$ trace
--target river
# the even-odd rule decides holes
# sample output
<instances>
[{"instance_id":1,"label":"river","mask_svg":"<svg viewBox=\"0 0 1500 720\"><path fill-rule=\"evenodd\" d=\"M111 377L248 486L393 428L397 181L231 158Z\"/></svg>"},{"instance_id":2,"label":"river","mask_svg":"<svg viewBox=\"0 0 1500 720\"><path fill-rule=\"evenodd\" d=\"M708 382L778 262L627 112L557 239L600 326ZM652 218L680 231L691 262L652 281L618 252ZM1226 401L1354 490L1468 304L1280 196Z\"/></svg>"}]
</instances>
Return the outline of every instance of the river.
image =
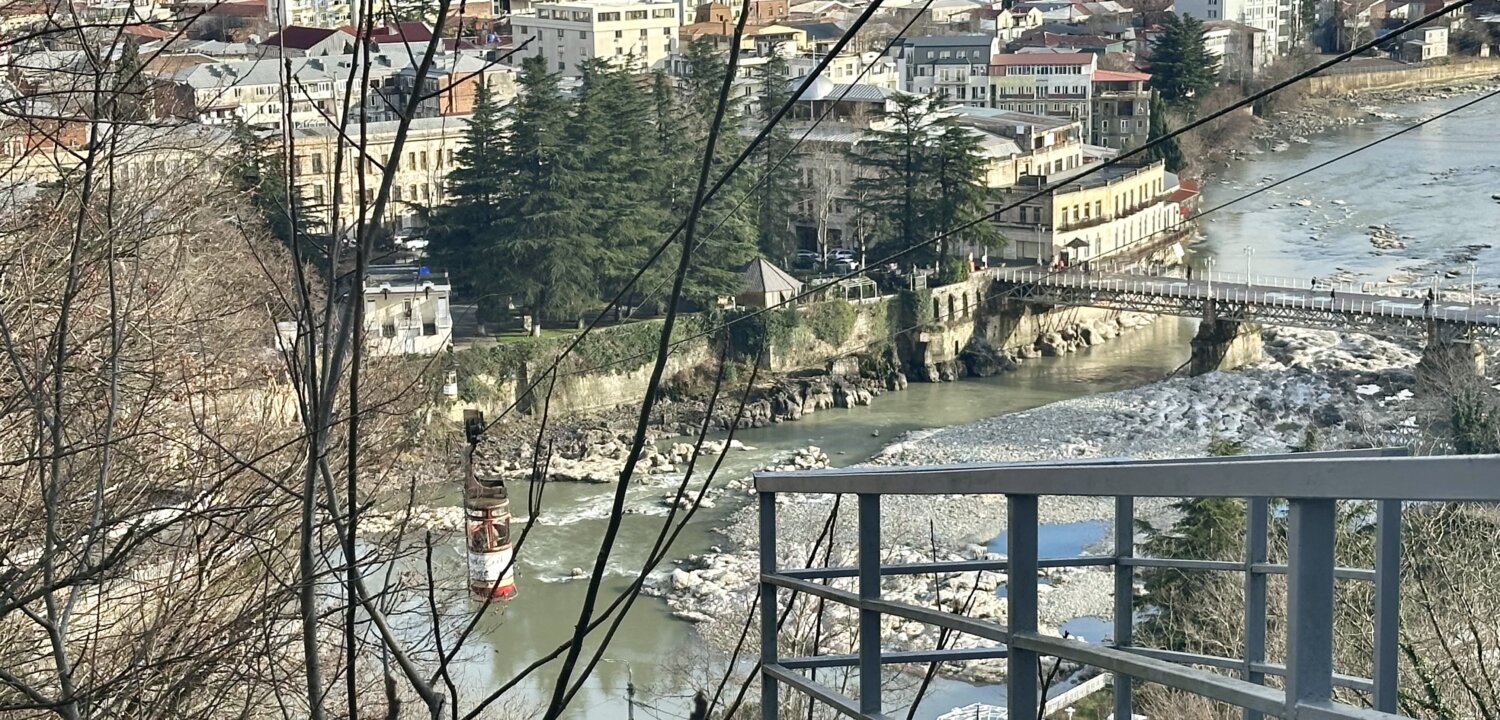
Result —
<instances>
[{"instance_id":1,"label":"river","mask_svg":"<svg viewBox=\"0 0 1500 720\"><path fill-rule=\"evenodd\" d=\"M1467 289L1471 256L1479 284L1494 287L1500 276L1493 249L1472 247L1493 242L1500 206L1489 195L1500 191L1500 151L1493 142L1492 115L1480 104L1281 187L1210 214L1201 225L1203 238L1190 249L1190 263L1220 271L1308 278L1344 270L1364 281L1385 281L1404 272L1412 282L1431 282L1433 274L1456 269L1458 276L1441 279L1449 287ZM1018 371L997 377L946 384L914 384L904 392L882 396L870 407L819 412L800 421L736 434L755 451L729 454L720 476L743 476L778 453L809 445L822 447L837 466L862 461L906 431L958 424L1066 399L1142 385L1160 378L1186 361L1194 321L1168 319L1074 355L1026 362ZM612 487L556 484L546 490L545 511L518 562L519 596L482 623L475 654L460 666L459 685L468 696L496 687L537 656L553 649L571 633L585 583L566 579L572 568L591 568ZM660 600L642 597L568 712L570 718L625 718L627 685L636 684L637 718L686 716L688 688L703 670L702 645L692 625L672 618ZM1389 107L1400 119L1374 121L1312 138L1283 152L1258 155L1204 184L1202 208L1210 208L1459 103L1454 100ZM662 488L632 489L629 504L639 512L626 517L609 567L606 601L625 587L660 528L658 501ZM929 718L959 704L1000 701L996 690L943 681L919 710L918 717ZM719 541L711 530L730 508L727 502L698 516L673 549L672 559L707 550ZM1387 224L1405 238L1406 248L1379 252L1369 243L1368 225ZM554 663L522 686L532 702L552 683ZM443 563L446 572L461 578L460 545L455 541ZM1097 621L1079 620L1084 636L1102 632ZM1291 205L1306 197L1311 207ZM519 492L513 506L525 507Z\"/></svg>"},{"instance_id":2,"label":"river","mask_svg":"<svg viewBox=\"0 0 1500 720\"><path fill-rule=\"evenodd\" d=\"M1469 275L1466 247L1495 243L1500 207L1490 196L1500 192L1500 150L1494 142L1494 115L1500 99L1490 99L1363 151L1299 179L1207 215L1200 223L1204 239L1191 250L1200 267L1213 257L1216 269L1243 275L1248 262L1251 274L1287 276L1306 280L1342 269L1357 274L1360 281L1383 281L1405 272L1416 281L1430 283L1434 274L1455 271L1455 277L1440 280L1446 287L1467 290ZM1286 152L1261 154L1204 183L1202 205L1205 210L1236 198L1268 182L1284 178L1461 103L1454 99L1385 107L1399 118L1372 121L1310 138L1307 144L1293 143ZM1495 248L1474 248L1477 282L1493 291L1500 274ZM1404 237L1405 248L1379 252L1369 243L1369 225L1385 224ZM1311 208L1291 205L1299 199L1311 200Z\"/></svg>"}]
</instances>

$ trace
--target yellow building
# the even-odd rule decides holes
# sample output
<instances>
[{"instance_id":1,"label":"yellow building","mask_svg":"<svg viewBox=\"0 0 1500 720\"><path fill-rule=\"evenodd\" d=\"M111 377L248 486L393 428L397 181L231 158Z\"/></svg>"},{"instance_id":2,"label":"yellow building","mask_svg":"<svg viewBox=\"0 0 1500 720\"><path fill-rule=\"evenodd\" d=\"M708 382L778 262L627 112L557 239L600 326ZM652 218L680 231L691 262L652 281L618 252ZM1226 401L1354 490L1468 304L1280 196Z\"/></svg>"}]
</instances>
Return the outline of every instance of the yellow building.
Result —
<instances>
[{"instance_id":1,"label":"yellow building","mask_svg":"<svg viewBox=\"0 0 1500 720\"><path fill-rule=\"evenodd\" d=\"M1051 184L1062 184L1037 198L1001 213L993 222L1010 241L998 254L1002 259L1050 263L1057 260L1070 265L1109 257L1137 255L1171 240L1181 233L1179 205L1170 198L1177 187L1176 177L1166 172L1161 161L1142 166L1115 165L1069 183L1068 174L1024 176L1015 186L997 194L990 204L992 212L1031 195Z\"/></svg>"},{"instance_id":2,"label":"yellow building","mask_svg":"<svg viewBox=\"0 0 1500 720\"><path fill-rule=\"evenodd\" d=\"M320 216L330 231L334 218L335 161L339 152L343 154L338 215L339 233L348 233L375 197L383 167L389 162L398 121L370 123L365 130L366 156L359 159L357 147L328 127L297 129L295 136L295 154L297 161L297 183L304 199ZM389 229L398 230L415 227L419 223L416 208L438 205L444 201L446 176L456 165L456 153L464 146L469 114L415 119L411 121L402 156L396 159L397 168L384 222ZM362 196L359 189L359 172L365 173L365 188Z\"/></svg>"}]
</instances>

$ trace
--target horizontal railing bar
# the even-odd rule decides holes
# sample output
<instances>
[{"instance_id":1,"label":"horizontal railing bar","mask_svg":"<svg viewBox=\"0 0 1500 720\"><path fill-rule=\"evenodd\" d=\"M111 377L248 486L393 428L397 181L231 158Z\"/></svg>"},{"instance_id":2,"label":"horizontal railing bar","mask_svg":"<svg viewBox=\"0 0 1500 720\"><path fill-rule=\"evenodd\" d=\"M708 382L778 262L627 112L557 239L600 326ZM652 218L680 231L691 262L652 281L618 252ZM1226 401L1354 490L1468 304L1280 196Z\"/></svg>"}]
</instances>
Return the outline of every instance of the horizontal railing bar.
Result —
<instances>
[{"instance_id":1,"label":"horizontal railing bar","mask_svg":"<svg viewBox=\"0 0 1500 720\"><path fill-rule=\"evenodd\" d=\"M855 702L827 686L809 679L797 672L776 664L762 665L762 673L832 708L845 716L859 720L889 720L885 714L870 714L862 713Z\"/></svg>"},{"instance_id":2,"label":"horizontal railing bar","mask_svg":"<svg viewBox=\"0 0 1500 720\"><path fill-rule=\"evenodd\" d=\"M1130 557L1120 559L1118 564L1135 567L1173 568L1178 569L1235 572L1243 572L1247 569L1243 562L1163 558ZM1338 567L1335 571L1335 577L1341 579L1361 580L1374 582L1375 577L1373 569ZM1250 566L1250 571L1259 574L1284 575L1288 572L1286 564L1268 563L1256 563Z\"/></svg>"},{"instance_id":3,"label":"horizontal railing bar","mask_svg":"<svg viewBox=\"0 0 1500 720\"><path fill-rule=\"evenodd\" d=\"M941 650L897 651L883 653L880 661L884 664L947 662L1003 658L1009 653L1006 647L986 647L984 648L954 648ZM823 655L781 659L779 664L790 669L798 669L844 667L852 667L858 664L858 655Z\"/></svg>"},{"instance_id":4,"label":"horizontal railing bar","mask_svg":"<svg viewBox=\"0 0 1500 720\"><path fill-rule=\"evenodd\" d=\"M948 612L893 601L861 599L857 594L810 581L793 578L780 574L761 574L762 581L784 588L798 591L825 598L857 609L872 610L940 627L948 628L971 635L1004 643L1009 635L1007 627L998 624Z\"/></svg>"},{"instance_id":5,"label":"horizontal railing bar","mask_svg":"<svg viewBox=\"0 0 1500 720\"><path fill-rule=\"evenodd\" d=\"M1131 653L1169 662L1180 665L1195 665L1238 670L1243 668L1245 664L1243 659L1135 646L1117 648ZM1337 686L1363 692L1373 692L1373 683L1371 679L1335 673L1332 682ZM1286 669L1284 665L1272 663L1251 663L1251 669L1257 672L1282 677L1286 676Z\"/></svg>"},{"instance_id":6,"label":"horizontal railing bar","mask_svg":"<svg viewBox=\"0 0 1500 720\"><path fill-rule=\"evenodd\" d=\"M971 560L967 561L935 562L889 565L881 565L881 576L897 576L957 572L1006 571L1009 565L1008 560ZM857 568L852 566L837 566L821 568L782 569L779 574L798 579L826 579L852 577L857 577ZM1039 567L1048 568L1114 566L1116 558L1109 556L1080 556L1074 557L1041 559L1038 563Z\"/></svg>"},{"instance_id":7,"label":"horizontal railing bar","mask_svg":"<svg viewBox=\"0 0 1500 720\"><path fill-rule=\"evenodd\" d=\"M1493 480L1500 471L1500 455L1397 457L1352 457L1305 459L1303 453L1226 462L1219 459L1186 462L1134 461L1086 466L1051 463L1019 465L954 465L880 468L845 468L794 473L757 473L756 488L761 492L933 495L937 494L994 494L1165 497L1284 497L1288 498L1438 501L1500 501L1500 485Z\"/></svg>"},{"instance_id":8,"label":"horizontal railing bar","mask_svg":"<svg viewBox=\"0 0 1500 720\"><path fill-rule=\"evenodd\" d=\"M1371 709L1329 702L1316 704L1309 703L1298 705L1297 710L1296 720L1409 720L1404 716L1391 714Z\"/></svg>"},{"instance_id":9,"label":"horizontal railing bar","mask_svg":"<svg viewBox=\"0 0 1500 720\"><path fill-rule=\"evenodd\" d=\"M794 578L781 574L764 574L760 575L762 581L784 588L805 593L833 601L848 606L856 608L860 607L861 601L858 594L819 583Z\"/></svg>"},{"instance_id":10,"label":"horizontal railing bar","mask_svg":"<svg viewBox=\"0 0 1500 720\"><path fill-rule=\"evenodd\" d=\"M1108 671L1121 673L1138 679L1179 689L1279 717L1285 714L1285 696L1280 691L1216 673L1198 669L1128 651L1033 633L1016 633L1010 643L1014 647L1071 660Z\"/></svg>"}]
</instances>

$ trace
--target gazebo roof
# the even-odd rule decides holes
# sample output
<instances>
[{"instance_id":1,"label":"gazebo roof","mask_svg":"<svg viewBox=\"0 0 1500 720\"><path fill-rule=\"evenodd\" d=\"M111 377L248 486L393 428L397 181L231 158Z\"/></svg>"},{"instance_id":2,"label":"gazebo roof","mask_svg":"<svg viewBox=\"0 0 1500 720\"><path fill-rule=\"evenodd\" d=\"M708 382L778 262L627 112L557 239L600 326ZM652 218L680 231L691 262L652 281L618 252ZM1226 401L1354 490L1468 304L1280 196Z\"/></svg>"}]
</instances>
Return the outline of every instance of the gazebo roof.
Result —
<instances>
[{"instance_id":1,"label":"gazebo roof","mask_svg":"<svg viewBox=\"0 0 1500 720\"><path fill-rule=\"evenodd\" d=\"M758 258L749 263L743 272L743 290L747 292L800 292L804 284L764 258Z\"/></svg>"}]
</instances>

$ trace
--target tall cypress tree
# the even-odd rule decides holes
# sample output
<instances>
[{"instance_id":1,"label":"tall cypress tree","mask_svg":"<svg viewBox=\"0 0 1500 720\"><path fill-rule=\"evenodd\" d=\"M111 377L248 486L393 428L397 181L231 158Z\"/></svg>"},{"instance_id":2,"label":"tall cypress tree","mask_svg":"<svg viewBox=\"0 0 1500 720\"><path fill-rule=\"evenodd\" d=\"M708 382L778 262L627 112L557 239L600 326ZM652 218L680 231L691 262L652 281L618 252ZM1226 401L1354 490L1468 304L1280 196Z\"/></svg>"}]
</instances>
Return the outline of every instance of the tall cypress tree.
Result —
<instances>
[{"instance_id":1,"label":"tall cypress tree","mask_svg":"<svg viewBox=\"0 0 1500 720\"><path fill-rule=\"evenodd\" d=\"M435 264L448 270L452 279L461 291L479 296L488 291L486 279L491 273L486 264L488 249L501 241L498 234L504 211L502 204L507 198L505 170L501 161L507 148L507 140L500 113L487 87L481 83L477 92L474 112L464 133L465 144L455 155L457 166L447 175L448 203L435 209L418 208L418 212L427 213L429 252ZM486 309L493 304L493 298L486 301Z\"/></svg>"},{"instance_id":2,"label":"tall cypress tree","mask_svg":"<svg viewBox=\"0 0 1500 720\"><path fill-rule=\"evenodd\" d=\"M1152 41L1150 61L1151 85L1168 105L1190 110L1212 89L1217 79L1219 60L1206 51L1201 21L1190 16L1169 15L1162 26L1162 32Z\"/></svg>"},{"instance_id":3,"label":"tall cypress tree","mask_svg":"<svg viewBox=\"0 0 1500 720\"><path fill-rule=\"evenodd\" d=\"M1150 105L1149 140L1166 139L1148 150L1147 157L1153 161L1164 160L1166 169L1171 172L1177 172L1186 164L1176 137L1168 137L1170 132L1167 115L1168 109L1159 94L1153 93Z\"/></svg>"},{"instance_id":4,"label":"tall cypress tree","mask_svg":"<svg viewBox=\"0 0 1500 720\"><path fill-rule=\"evenodd\" d=\"M326 255L326 248L316 247L310 237L321 230L323 223L318 220L312 207L295 190L288 195L286 164L279 147L258 135L241 120L237 119L231 130L232 150L227 159L226 174L233 185L248 196L250 203L262 216L270 233L291 247L293 242L302 241L304 250Z\"/></svg>"},{"instance_id":5,"label":"tall cypress tree","mask_svg":"<svg viewBox=\"0 0 1500 720\"><path fill-rule=\"evenodd\" d=\"M777 124L763 142L758 154L760 161L758 171L760 186L757 192L757 240L762 254L785 265L790 263L796 242L792 224L796 200L796 185L798 169L795 146L783 124ZM791 96L787 88L788 67L785 58L774 54L762 67L757 105L758 119L767 124Z\"/></svg>"},{"instance_id":6,"label":"tall cypress tree","mask_svg":"<svg viewBox=\"0 0 1500 720\"><path fill-rule=\"evenodd\" d=\"M432 248L447 257L469 260L457 267L484 308L508 297L522 301L533 317L533 333L540 333L543 319L575 317L598 298L597 263L602 255L579 200L581 172L565 134L569 106L560 94L557 77L548 72L544 60L531 58L524 62L508 131L496 134L490 118L481 127L470 126L470 140L479 143L460 156L449 204L433 213Z\"/></svg>"},{"instance_id":7,"label":"tall cypress tree","mask_svg":"<svg viewBox=\"0 0 1500 720\"><path fill-rule=\"evenodd\" d=\"M647 257L651 247L658 243L665 210L656 199L660 148L654 135L651 99L635 78L618 65L597 61L585 67L582 82L566 132L571 161L580 168L577 200L587 232L599 254L594 260L605 294L612 295Z\"/></svg>"},{"instance_id":8,"label":"tall cypress tree","mask_svg":"<svg viewBox=\"0 0 1500 720\"><path fill-rule=\"evenodd\" d=\"M108 116L111 120L137 122L149 119L149 104L148 89L139 58L136 43L128 38L121 45L120 57L115 63L112 93L112 97L108 102Z\"/></svg>"},{"instance_id":9,"label":"tall cypress tree","mask_svg":"<svg viewBox=\"0 0 1500 720\"><path fill-rule=\"evenodd\" d=\"M947 121L940 121L935 133L933 151L933 178L935 195L932 210L936 233L943 236L954 235L936 243L941 268L954 247L965 244L995 247L1004 240L990 222L974 222L985 214L988 187L986 182L987 168L978 137L967 129ZM974 224L960 231L956 230L970 223Z\"/></svg>"},{"instance_id":10,"label":"tall cypress tree","mask_svg":"<svg viewBox=\"0 0 1500 720\"><path fill-rule=\"evenodd\" d=\"M915 246L929 235L928 188L932 140L928 125L932 122L928 100L913 95L899 94L894 96L889 106L879 111L877 116L886 123L883 128L869 131L853 148L852 160L869 171L851 183L855 195L860 198L860 210L872 219L877 239L876 248L883 255ZM906 257L909 262L929 262L936 258L934 253L922 251Z\"/></svg>"}]
</instances>

